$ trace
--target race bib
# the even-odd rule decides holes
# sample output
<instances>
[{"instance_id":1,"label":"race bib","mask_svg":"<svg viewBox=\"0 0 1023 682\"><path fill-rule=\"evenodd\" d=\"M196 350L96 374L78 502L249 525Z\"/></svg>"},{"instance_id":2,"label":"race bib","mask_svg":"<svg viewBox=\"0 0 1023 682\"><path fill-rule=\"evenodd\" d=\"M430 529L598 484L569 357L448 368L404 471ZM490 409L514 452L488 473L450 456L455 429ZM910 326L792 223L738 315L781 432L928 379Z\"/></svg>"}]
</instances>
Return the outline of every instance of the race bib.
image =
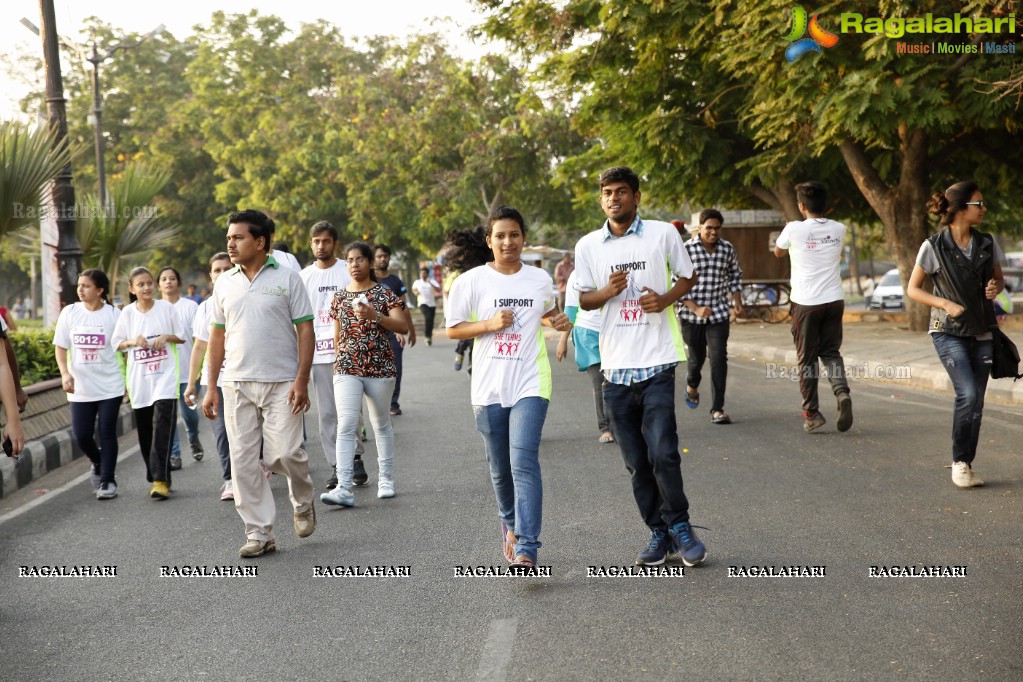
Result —
<instances>
[{"instance_id":1,"label":"race bib","mask_svg":"<svg viewBox=\"0 0 1023 682\"><path fill-rule=\"evenodd\" d=\"M100 362L100 351L107 345L107 339L101 327L78 326L72 329L71 336L71 342L75 352L77 364L96 364Z\"/></svg>"},{"instance_id":2,"label":"race bib","mask_svg":"<svg viewBox=\"0 0 1023 682\"><path fill-rule=\"evenodd\" d=\"M133 361L143 367L144 374L148 376L161 374L165 371L169 354L167 346L158 350L151 348L137 348L133 350L132 357Z\"/></svg>"},{"instance_id":3,"label":"race bib","mask_svg":"<svg viewBox=\"0 0 1023 682\"><path fill-rule=\"evenodd\" d=\"M315 353L323 355L328 354L332 355L334 352L334 337L329 337L331 338L316 339Z\"/></svg>"}]
</instances>

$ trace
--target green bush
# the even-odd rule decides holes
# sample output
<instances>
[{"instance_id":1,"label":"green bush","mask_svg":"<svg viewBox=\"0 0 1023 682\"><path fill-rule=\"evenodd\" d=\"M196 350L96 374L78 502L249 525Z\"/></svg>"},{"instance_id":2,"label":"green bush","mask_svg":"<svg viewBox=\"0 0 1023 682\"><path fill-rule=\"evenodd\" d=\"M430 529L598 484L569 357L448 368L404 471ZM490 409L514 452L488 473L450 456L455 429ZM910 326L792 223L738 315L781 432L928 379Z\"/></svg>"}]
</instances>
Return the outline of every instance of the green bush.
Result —
<instances>
[{"instance_id":1,"label":"green bush","mask_svg":"<svg viewBox=\"0 0 1023 682\"><path fill-rule=\"evenodd\" d=\"M19 327L18 331L9 331L8 336L11 341L19 367L22 387L61 376L55 359L52 329L24 329Z\"/></svg>"}]
</instances>

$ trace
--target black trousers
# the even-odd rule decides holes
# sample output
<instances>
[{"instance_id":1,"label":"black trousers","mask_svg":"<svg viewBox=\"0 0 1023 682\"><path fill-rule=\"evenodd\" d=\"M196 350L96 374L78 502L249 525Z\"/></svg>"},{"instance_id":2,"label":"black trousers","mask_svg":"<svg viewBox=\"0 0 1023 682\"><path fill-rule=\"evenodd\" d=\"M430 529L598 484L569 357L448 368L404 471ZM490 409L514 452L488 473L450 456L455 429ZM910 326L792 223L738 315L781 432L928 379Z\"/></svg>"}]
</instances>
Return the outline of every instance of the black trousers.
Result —
<instances>
[{"instance_id":1,"label":"black trousers","mask_svg":"<svg viewBox=\"0 0 1023 682\"><path fill-rule=\"evenodd\" d=\"M134 409L140 452L147 466L147 481L151 482L159 480L171 483L171 474L169 461L173 436L177 420L176 414L177 398L157 400L149 407Z\"/></svg>"},{"instance_id":2,"label":"black trousers","mask_svg":"<svg viewBox=\"0 0 1023 682\"><path fill-rule=\"evenodd\" d=\"M428 339L432 339L433 331L435 323L436 308L435 306L421 305L419 307L424 317L424 327L425 337Z\"/></svg>"},{"instance_id":3,"label":"black trousers","mask_svg":"<svg viewBox=\"0 0 1023 682\"><path fill-rule=\"evenodd\" d=\"M702 378L702 368L709 354L712 391L711 412L723 410L728 369L727 362L727 343L730 331L730 324L727 319L721 322L710 324L700 324L687 321L681 321L682 332L688 356L687 369L687 386L695 389L699 388Z\"/></svg>"}]
</instances>

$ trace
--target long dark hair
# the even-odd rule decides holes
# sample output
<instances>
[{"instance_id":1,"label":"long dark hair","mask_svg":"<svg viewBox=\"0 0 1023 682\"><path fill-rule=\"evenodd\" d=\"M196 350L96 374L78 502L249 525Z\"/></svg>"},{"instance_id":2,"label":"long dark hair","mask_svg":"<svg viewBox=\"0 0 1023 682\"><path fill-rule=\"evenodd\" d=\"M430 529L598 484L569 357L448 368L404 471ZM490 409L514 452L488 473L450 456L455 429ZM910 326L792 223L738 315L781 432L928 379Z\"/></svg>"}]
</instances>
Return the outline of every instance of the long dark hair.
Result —
<instances>
[{"instance_id":1,"label":"long dark hair","mask_svg":"<svg viewBox=\"0 0 1023 682\"><path fill-rule=\"evenodd\" d=\"M149 274L152 279L152 273L146 267L140 266L130 270L128 277L129 287L134 279L134 278L142 274ZM138 300L137 296L129 290L129 302L134 304Z\"/></svg>"},{"instance_id":2,"label":"long dark hair","mask_svg":"<svg viewBox=\"0 0 1023 682\"><path fill-rule=\"evenodd\" d=\"M927 202L926 207L930 213L939 217L939 224L943 226L950 225L955 218L956 214L968 208L966 204L979 189L977 183L970 181L961 181L952 185L943 192L935 192Z\"/></svg>"},{"instance_id":3,"label":"long dark hair","mask_svg":"<svg viewBox=\"0 0 1023 682\"><path fill-rule=\"evenodd\" d=\"M362 256L367 258L369 269L369 276L371 281L378 282L373 266L374 254L374 250L370 245L363 241L354 241L345 245L342 252L346 260L348 253L352 250L358 250Z\"/></svg>"},{"instance_id":4,"label":"long dark hair","mask_svg":"<svg viewBox=\"0 0 1023 682\"><path fill-rule=\"evenodd\" d=\"M83 270L78 277L86 277L90 279L95 287L103 290L102 300L107 304L112 305L110 294L110 285L108 275L103 271L96 268Z\"/></svg>"},{"instance_id":5,"label":"long dark hair","mask_svg":"<svg viewBox=\"0 0 1023 682\"><path fill-rule=\"evenodd\" d=\"M444 262L451 270L461 273L495 260L494 254L486 243L487 229L481 225L477 227L451 231L447 235L444 250Z\"/></svg>"}]
</instances>

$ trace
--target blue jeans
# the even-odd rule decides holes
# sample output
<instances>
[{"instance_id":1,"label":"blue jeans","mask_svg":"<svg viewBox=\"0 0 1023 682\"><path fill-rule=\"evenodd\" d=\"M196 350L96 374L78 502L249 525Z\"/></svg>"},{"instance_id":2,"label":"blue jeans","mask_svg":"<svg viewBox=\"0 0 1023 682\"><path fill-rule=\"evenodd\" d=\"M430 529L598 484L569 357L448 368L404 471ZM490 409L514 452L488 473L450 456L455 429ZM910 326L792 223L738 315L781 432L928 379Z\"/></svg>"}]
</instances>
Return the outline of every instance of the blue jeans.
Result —
<instances>
[{"instance_id":1,"label":"blue jeans","mask_svg":"<svg viewBox=\"0 0 1023 682\"><path fill-rule=\"evenodd\" d=\"M648 380L627 386L605 382L603 388L604 402L613 435L618 444L631 477L634 496L643 520L649 528L665 530L676 523L689 520L689 503L684 492L675 413L675 367L657 374Z\"/></svg>"},{"instance_id":2,"label":"blue jeans","mask_svg":"<svg viewBox=\"0 0 1023 682\"><path fill-rule=\"evenodd\" d=\"M516 536L515 554L528 556L536 563L542 519L542 483L539 456L540 439L549 404L549 400L539 397L524 397L508 409L498 404L473 406L477 429L483 437L500 518Z\"/></svg>"},{"instance_id":3,"label":"blue jeans","mask_svg":"<svg viewBox=\"0 0 1023 682\"><path fill-rule=\"evenodd\" d=\"M953 384L955 393L952 438L952 461L970 464L975 458L981 425L986 387L990 372L992 359L992 340L979 341L974 337L959 337L942 333L933 333L931 338L940 359Z\"/></svg>"},{"instance_id":4,"label":"blue jeans","mask_svg":"<svg viewBox=\"0 0 1023 682\"><path fill-rule=\"evenodd\" d=\"M123 395L110 399L86 402L69 402L72 424L72 433L76 443L94 465L98 465L101 483L115 482L115 471L118 455L118 444L117 423ZM99 443L98 447L95 439L98 416Z\"/></svg>"},{"instance_id":5,"label":"blue jeans","mask_svg":"<svg viewBox=\"0 0 1023 682\"><path fill-rule=\"evenodd\" d=\"M184 400L184 392L187 384L182 382L179 386L179 412L185 423L187 434L190 442L198 439L199 419L198 410L198 406L194 409L188 407ZM171 450L171 456L180 456L181 452L176 423L175 425ZM196 395L199 396L198 383L196 386Z\"/></svg>"},{"instance_id":6,"label":"blue jeans","mask_svg":"<svg viewBox=\"0 0 1023 682\"><path fill-rule=\"evenodd\" d=\"M217 414L215 419L211 421L211 427L214 434L217 449L221 464L224 482L231 480L230 448L226 428L223 405L224 406L223 391L218 385L217 389L220 401L218 405L222 406L217 410ZM208 390L208 386L203 386L203 396ZM197 395L197 399L201 400Z\"/></svg>"}]
</instances>

